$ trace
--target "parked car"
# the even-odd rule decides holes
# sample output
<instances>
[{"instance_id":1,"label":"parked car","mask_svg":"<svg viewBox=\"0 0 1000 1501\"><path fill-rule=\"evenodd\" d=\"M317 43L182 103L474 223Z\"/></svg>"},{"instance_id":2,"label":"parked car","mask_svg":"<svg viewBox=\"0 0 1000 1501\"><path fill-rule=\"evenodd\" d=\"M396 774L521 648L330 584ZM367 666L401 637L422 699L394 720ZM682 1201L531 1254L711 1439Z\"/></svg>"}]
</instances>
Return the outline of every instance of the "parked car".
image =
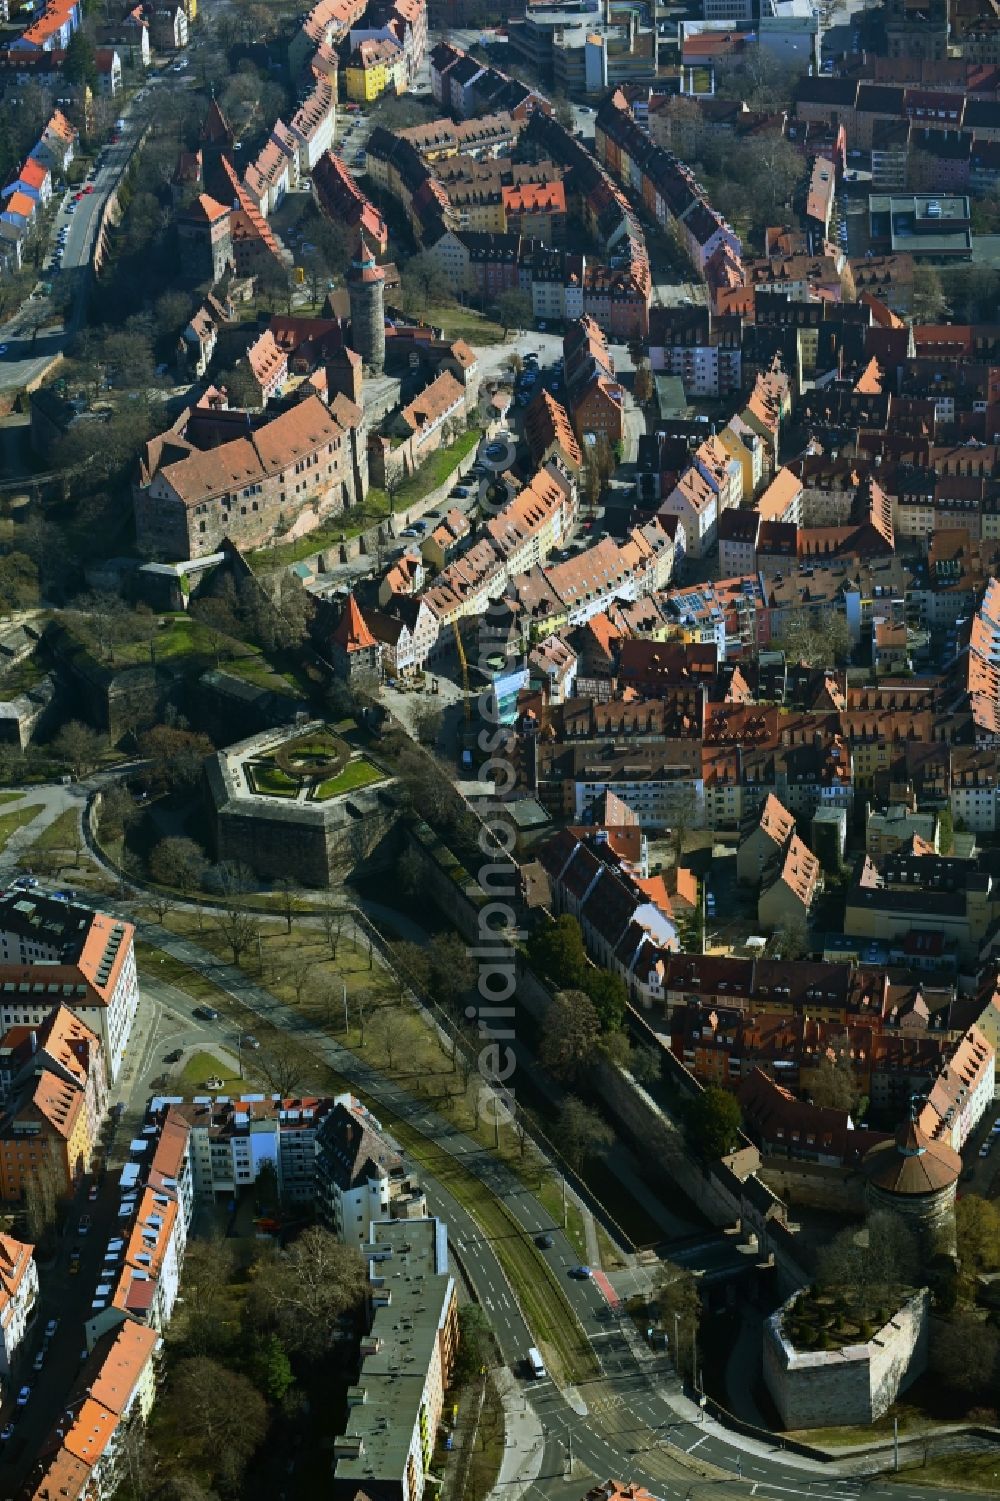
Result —
<instances>
[{"instance_id":1,"label":"parked car","mask_svg":"<svg viewBox=\"0 0 1000 1501\"><path fill-rule=\"evenodd\" d=\"M400 535L404 537L415 538L419 536L419 533L415 527L411 526L407 526L401 530Z\"/></svg>"}]
</instances>

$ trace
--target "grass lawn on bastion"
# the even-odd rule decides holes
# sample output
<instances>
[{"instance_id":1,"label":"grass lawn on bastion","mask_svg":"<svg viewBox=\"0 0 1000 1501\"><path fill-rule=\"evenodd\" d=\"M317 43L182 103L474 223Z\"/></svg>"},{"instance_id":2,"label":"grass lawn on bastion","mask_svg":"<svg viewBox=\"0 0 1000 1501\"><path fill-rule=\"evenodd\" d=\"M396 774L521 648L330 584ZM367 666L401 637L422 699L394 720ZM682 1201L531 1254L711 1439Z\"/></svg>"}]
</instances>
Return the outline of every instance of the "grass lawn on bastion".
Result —
<instances>
[{"instance_id":1,"label":"grass lawn on bastion","mask_svg":"<svg viewBox=\"0 0 1000 1501\"><path fill-rule=\"evenodd\" d=\"M321 783L316 789L315 796L316 800L326 800L342 793L360 788L385 779L385 774L363 756L352 761L337 775Z\"/></svg>"}]
</instances>

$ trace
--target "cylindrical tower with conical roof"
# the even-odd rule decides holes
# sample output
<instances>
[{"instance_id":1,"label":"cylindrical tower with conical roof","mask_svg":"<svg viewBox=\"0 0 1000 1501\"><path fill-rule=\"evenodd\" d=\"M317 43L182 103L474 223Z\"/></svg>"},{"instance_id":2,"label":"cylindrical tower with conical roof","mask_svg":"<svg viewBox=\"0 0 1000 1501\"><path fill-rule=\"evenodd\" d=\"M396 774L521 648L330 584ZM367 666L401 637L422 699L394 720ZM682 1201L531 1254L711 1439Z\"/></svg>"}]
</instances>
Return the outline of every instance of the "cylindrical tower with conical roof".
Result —
<instances>
[{"instance_id":1,"label":"cylindrical tower with conical roof","mask_svg":"<svg viewBox=\"0 0 1000 1501\"><path fill-rule=\"evenodd\" d=\"M377 265L375 255L362 233L358 250L347 275L351 314L351 341L354 349L361 357L367 370L375 376L383 372L385 356L384 271Z\"/></svg>"},{"instance_id":2,"label":"cylindrical tower with conical roof","mask_svg":"<svg viewBox=\"0 0 1000 1501\"><path fill-rule=\"evenodd\" d=\"M912 1117L901 1125L893 1139L879 1144L866 1153L863 1164L869 1210L886 1210L900 1217L917 1236L926 1260L935 1254L955 1254L955 1200L962 1164L960 1155L946 1142L929 1137Z\"/></svg>"}]
</instances>

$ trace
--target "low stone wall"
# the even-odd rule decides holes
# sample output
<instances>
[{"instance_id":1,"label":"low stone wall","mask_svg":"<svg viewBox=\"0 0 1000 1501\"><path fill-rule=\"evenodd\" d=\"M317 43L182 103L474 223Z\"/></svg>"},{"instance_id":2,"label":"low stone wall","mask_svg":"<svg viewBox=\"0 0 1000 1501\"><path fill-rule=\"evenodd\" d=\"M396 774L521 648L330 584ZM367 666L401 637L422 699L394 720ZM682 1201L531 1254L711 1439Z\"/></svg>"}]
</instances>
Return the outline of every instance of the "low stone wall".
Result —
<instances>
[{"instance_id":1,"label":"low stone wall","mask_svg":"<svg viewBox=\"0 0 1000 1501\"><path fill-rule=\"evenodd\" d=\"M865 1425L883 1415L898 1397L927 1367L929 1335L929 1292L923 1288L905 1303L894 1317L867 1342L828 1351L797 1351L783 1335L783 1322L795 1299L790 1300L766 1321L764 1334L764 1379L785 1427L791 1429L843 1425Z\"/></svg>"}]
</instances>

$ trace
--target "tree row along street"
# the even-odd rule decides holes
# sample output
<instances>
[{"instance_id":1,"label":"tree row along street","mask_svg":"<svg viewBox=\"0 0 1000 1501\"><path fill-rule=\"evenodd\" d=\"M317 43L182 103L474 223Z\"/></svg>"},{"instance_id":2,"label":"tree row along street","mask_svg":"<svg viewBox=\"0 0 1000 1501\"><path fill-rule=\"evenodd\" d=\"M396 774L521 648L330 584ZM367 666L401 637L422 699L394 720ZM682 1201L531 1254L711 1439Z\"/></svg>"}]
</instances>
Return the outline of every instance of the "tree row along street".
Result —
<instances>
[{"instance_id":1,"label":"tree row along street","mask_svg":"<svg viewBox=\"0 0 1000 1501\"><path fill-rule=\"evenodd\" d=\"M833 1464L828 1478L817 1479L817 1465L791 1456L774 1457L773 1446L740 1439L706 1418L683 1394L668 1357L639 1353L593 1281L559 1283L530 1238L541 1231L553 1236L552 1262L563 1270L577 1263L578 1255L553 1218L512 1169L406 1089L339 1044L270 991L189 938L175 935L158 923L139 920L138 937L229 997L233 1013L245 1012L282 1030L334 1073L327 1086L352 1088L379 1116L421 1168L430 1210L447 1220L452 1247L465 1278L492 1321L503 1360L517 1371L529 1344L542 1342L561 1381L533 1384L529 1398L547 1430L540 1474L557 1473L561 1455L569 1452L595 1476L627 1475L671 1501L724 1482L731 1496L744 1478L745 1492L782 1501L790 1494L827 1498L851 1496L864 1484L865 1495L899 1496L897 1488L852 1476ZM106 908L135 919L128 903L104 901ZM318 923L299 913L297 922Z\"/></svg>"}]
</instances>

